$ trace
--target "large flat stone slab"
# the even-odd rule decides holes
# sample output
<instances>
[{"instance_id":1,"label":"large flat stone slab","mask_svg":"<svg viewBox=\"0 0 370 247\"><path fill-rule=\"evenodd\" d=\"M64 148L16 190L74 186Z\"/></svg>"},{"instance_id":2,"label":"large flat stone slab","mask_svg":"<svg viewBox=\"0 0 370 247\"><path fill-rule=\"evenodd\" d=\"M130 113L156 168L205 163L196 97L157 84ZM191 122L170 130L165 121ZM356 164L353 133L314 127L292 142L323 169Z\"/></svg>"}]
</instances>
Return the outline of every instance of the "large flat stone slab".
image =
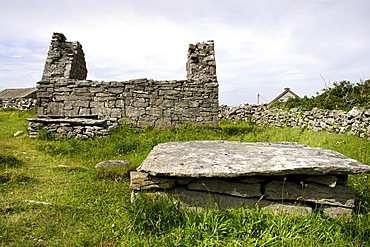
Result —
<instances>
[{"instance_id":1,"label":"large flat stone slab","mask_svg":"<svg viewBox=\"0 0 370 247\"><path fill-rule=\"evenodd\" d=\"M196 177L220 177L263 176L281 176L295 174L317 175L336 174L363 174L370 173L370 166L361 163L334 151L320 148L315 148L290 142L272 143L253 143L222 141L190 141L188 142L177 142L163 143L155 146L148 156L137 170L141 172L145 172L153 176Z\"/></svg>"},{"instance_id":2,"label":"large flat stone slab","mask_svg":"<svg viewBox=\"0 0 370 247\"><path fill-rule=\"evenodd\" d=\"M312 183L299 185L292 182L287 182L273 181L266 184L265 193L266 199L273 200L288 200L299 201L314 202L318 204L330 205L353 208L355 204L355 192L353 188L349 186L337 185L333 187Z\"/></svg>"}]
</instances>

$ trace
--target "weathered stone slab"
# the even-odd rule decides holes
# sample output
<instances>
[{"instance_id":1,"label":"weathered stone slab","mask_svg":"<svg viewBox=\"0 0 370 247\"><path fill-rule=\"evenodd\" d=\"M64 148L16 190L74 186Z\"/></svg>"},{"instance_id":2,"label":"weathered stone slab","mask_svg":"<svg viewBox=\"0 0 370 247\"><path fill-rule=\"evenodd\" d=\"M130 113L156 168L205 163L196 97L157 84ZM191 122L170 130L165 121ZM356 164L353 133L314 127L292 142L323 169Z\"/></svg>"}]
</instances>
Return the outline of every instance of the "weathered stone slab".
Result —
<instances>
[{"instance_id":1,"label":"weathered stone slab","mask_svg":"<svg viewBox=\"0 0 370 247\"><path fill-rule=\"evenodd\" d=\"M245 177L237 178L238 183L239 182L251 184L256 183L261 183L266 181L266 177L252 176L254 177Z\"/></svg>"},{"instance_id":2,"label":"weathered stone slab","mask_svg":"<svg viewBox=\"0 0 370 247\"><path fill-rule=\"evenodd\" d=\"M322 212L325 216L334 217L339 217L343 216L350 217L352 214L352 208L336 207L324 207L322 208Z\"/></svg>"},{"instance_id":3,"label":"weathered stone slab","mask_svg":"<svg viewBox=\"0 0 370 247\"><path fill-rule=\"evenodd\" d=\"M255 184L250 184L234 182L217 179L197 179L188 185L188 189L194 190L207 191L211 192L227 194L235 196L244 197L256 197L258 198L262 196L260 189L261 185L257 183Z\"/></svg>"},{"instance_id":4,"label":"weathered stone slab","mask_svg":"<svg viewBox=\"0 0 370 247\"><path fill-rule=\"evenodd\" d=\"M177 187L173 189L165 192L175 197L185 206L197 207L206 208L217 208L223 210L234 208L246 207L251 208L255 206L259 199L260 198L246 198L236 197L228 195L222 194L211 193L204 191L200 191L190 190L183 187Z\"/></svg>"},{"instance_id":5,"label":"weathered stone slab","mask_svg":"<svg viewBox=\"0 0 370 247\"><path fill-rule=\"evenodd\" d=\"M131 172L130 175L130 189L137 190L159 189L170 189L174 187L176 183L176 179L172 178L160 177L151 177L149 174L140 172Z\"/></svg>"},{"instance_id":6,"label":"weathered stone slab","mask_svg":"<svg viewBox=\"0 0 370 247\"><path fill-rule=\"evenodd\" d=\"M191 141L187 142L178 142L164 143L156 145L138 169L137 171L146 172L154 176L197 177L234 177L264 175L270 176L295 174L316 175L339 174L363 174L370 173L370 166L361 163L353 159L347 157L337 152L320 148L314 148L304 145L299 145L295 143L253 143L222 141Z\"/></svg>"},{"instance_id":7,"label":"weathered stone slab","mask_svg":"<svg viewBox=\"0 0 370 247\"><path fill-rule=\"evenodd\" d=\"M305 178L305 181L308 182L314 182L319 184L323 184L328 186L331 187L335 187L337 183L338 179L337 176L329 175L325 175L327 176L312 176Z\"/></svg>"},{"instance_id":8,"label":"weathered stone slab","mask_svg":"<svg viewBox=\"0 0 370 247\"><path fill-rule=\"evenodd\" d=\"M40 118L36 119L28 118L27 120L31 122L50 123L69 123L73 124L92 125L100 125L104 124L107 120L88 119L80 118L82 119L74 118L62 118L58 119L50 118Z\"/></svg>"},{"instance_id":9,"label":"weathered stone slab","mask_svg":"<svg viewBox=\"0 0 370 247\"><path fill-rule=\"evenodd\" d=\"M99 163L95 166L97 168L102 167L106 169L108 169L112 167L122 167L129 166L131 163L129 161L125 160L106 160L108 161L103 161Z\"/></svg>"},{"instance_id":10,"label":"weathered stone slab","mask_svg":"<svg viewBox=\"0 0 370 247\"><path fill-rule=\"evenodd\" d=\"M299 216L303 216L312 213L312 211L313 211L311 207L300 205L290 205L286 203L285 204L279 203L274 203L276 204L272 204L265 207L264 208L268 209L274 212L281 212L286 213L292 215Z\"/></svg>"},{"instance_id":11,"label":"weathered stone slab","mask_svg":"<svg viewBox=\"0 0 370 247\"><path fill-rule=\"evenodd\" d=\"M305 184L298 184L291 182L287 182L273 181L266 184L265 193L266 199L273 200L286 200L303 201L314 202L320 204L339 206L346 207L354 207L355 198L355 194L354 190L350 186L336 185L336 187L331 187L313 183Z\"/></svg>"}]
</instances>

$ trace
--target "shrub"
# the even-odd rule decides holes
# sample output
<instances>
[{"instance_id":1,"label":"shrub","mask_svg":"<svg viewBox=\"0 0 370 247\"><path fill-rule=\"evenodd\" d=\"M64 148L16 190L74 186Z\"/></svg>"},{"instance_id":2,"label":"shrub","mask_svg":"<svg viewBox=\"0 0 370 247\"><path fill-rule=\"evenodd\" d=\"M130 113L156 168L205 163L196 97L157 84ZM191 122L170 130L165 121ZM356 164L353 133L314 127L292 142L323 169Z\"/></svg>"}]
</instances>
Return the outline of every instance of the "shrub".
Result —
<instances>
[{"instance_id":1,"label":"shrub","mask_svg":"<svg viewBox=\"0 0 370 247\"><path fill-rule=\"evenodd\" d=\"M310 110L315 107L323 109L336 110L343 110L348 111L354 107L359 106L363 107L370 108L370 79L363 82L357 83L351 83L350 81L346 81L334 82L332 86L322 89L322 92L313 97L309 98L306 96L302 98L291 98L284 102L278 102L274 104L276 107L287 108L300 108L304 110Z\"/></svg>"}]
</instances>

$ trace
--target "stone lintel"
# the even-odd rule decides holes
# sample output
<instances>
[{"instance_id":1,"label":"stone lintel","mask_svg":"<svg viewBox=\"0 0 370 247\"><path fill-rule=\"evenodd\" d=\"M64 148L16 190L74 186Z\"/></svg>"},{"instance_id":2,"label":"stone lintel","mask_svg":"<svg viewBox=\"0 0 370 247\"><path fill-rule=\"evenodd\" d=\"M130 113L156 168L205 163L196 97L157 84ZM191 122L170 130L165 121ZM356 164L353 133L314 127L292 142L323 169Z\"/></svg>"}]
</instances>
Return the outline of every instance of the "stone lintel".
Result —
<instances>
[{"instance_id":1,"label":"stone lintel","mask_svg":"<svg viewBox=\"0 0 370 247\"><path fill-rule=\"evenodd\" d=\"M48 119L50 118L55 119L62 119L67 118L65 119L74 118L93 119L96 119L100 116L98 115L93 115L89 114L91 115L67 115L69 116L63 115L39 115L37 116L41 119L49 118Z\"/></svg>"},{"instance_id":2,"label":"stone lintel","mask_svg":"<svg viewBox=\"0 0 370 247\"><path fill-rule=\"evenodd\" d=\"M65 123L85 125L101 125L105 124L107 120L106 119L102 120L91 119L79 118L28 118L27 120L31 122L48 123Z\"/></svg>"}]
</instances>

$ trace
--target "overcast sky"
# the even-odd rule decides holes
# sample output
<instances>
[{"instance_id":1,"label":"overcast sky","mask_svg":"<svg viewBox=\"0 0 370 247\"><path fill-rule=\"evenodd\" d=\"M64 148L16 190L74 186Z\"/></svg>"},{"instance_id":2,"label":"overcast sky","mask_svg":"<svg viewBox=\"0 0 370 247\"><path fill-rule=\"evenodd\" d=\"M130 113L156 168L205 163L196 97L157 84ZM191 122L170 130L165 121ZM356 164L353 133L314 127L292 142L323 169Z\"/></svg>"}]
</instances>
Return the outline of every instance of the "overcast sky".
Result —
<instances>
[{"instance_id":1,"label":"overcast sky","mask_svg":"<svg viewBox=\"0 0 370 247\"><path fill-rule=\"evenodd\" d=\"M312 0L308 1L290 0L117 0L57 0L0 0L0 90L11 88L34 87L41 77L48 49L53 32L61 32L66 36L68 41L78 41L82 44L89 72L87 78L91 80L118 81L141 78L147 78L157 80L177 80L186 79L186 68L187 50L189 44L210 40L215 40L215 47L218 79L220 86L220 104L235 106L245 103L257 104L257 95L261 94L260 103L272 100L287 87L300 96L312 96L335 81L348 80L352 82L359 82L370 78L370 0Z\"/></svg>"}]
</instances>

